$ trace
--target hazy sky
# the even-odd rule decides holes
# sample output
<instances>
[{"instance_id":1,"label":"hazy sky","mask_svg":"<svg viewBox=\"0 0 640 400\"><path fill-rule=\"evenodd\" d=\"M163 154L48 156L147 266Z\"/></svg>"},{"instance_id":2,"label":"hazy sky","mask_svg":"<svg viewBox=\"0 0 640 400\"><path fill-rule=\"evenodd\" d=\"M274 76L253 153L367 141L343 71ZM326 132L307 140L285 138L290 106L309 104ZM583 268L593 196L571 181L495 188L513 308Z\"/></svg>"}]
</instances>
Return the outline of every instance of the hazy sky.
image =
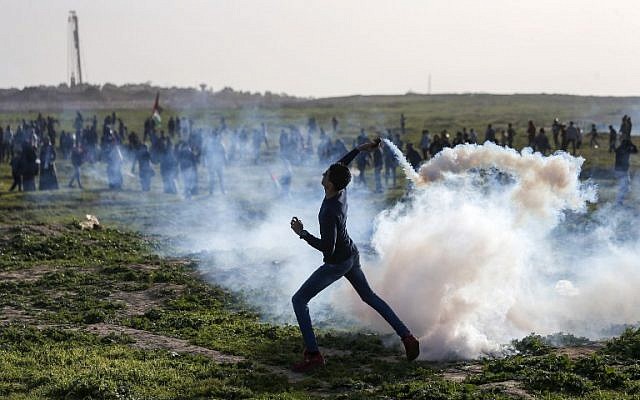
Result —
<instances>
[{"instance_id":1,"label":"hazy sky","mask_svg":"<svg viewBox=\"0 0 640 400\"><path fill-rule=\"evenodd\" d=\"M606 95L640 95L640 4L639 0L409 0L405 1L299 0L263 1L228 0L210 1L111 0L107 1L39 0L0 0L0 88L62 83L67 78L67 20L69 9L78 13L84 78L88 83L137 83L149 81L164 86L196 86L203 82L217 90L227 85L240 90L283 92L296 95L318 97L355 94L395 94L410 91L427 93L428 75L432 75L432 92L538 92Z\"/></svg>"}]
</instances>

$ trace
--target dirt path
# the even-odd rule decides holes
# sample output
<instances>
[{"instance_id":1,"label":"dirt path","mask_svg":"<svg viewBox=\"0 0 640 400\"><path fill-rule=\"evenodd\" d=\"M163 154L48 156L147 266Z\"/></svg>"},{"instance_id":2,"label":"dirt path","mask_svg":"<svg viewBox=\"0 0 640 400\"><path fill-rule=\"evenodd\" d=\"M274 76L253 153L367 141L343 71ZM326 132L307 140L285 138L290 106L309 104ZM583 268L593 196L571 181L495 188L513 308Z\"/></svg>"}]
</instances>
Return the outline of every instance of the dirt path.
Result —
<instances>
[{"instance_id":1,"label":"dirt path","mask_svg":"<svg viewBox=\"0 0 640 400\"><path fill-rule=\"evenodd\" d=\"M27 314L22 310L12 307L8 306L4 306L0 311L0 325L6 325L12 323L25 324L32 325L36 325L38 321L33 317Z\"/></svg>"},{"instance_id":2,"label":"dirt path","mask_svg":"<svg viewBox=\"0 0 640 400\"><path fill-rule=\"evenodd\" d=\"M147 311L153 308L161 307L167 296L175 296L179 294L184 290L184 286L180 285L164 283L156 283L147 289L139 291L117 291L110 294L108 299L123 302L125 306L120 315L129 317L131 316L142 315Z\"/></svg>"},{"instance_id":3,"label":"dirt path","mask_svg":"<svg viewBox=\"0 0 640 400\"><path fill-rule=\"evenodd\" d=\"M23 269L4 271L0 271L0 281L8 281L31 282L36 281L47 273L56 271L57 269L53 267L41 266L36 266L27 269Z\"/></svg>"},{"instance_id":4,"label":"dirt path","mask_svg":"<svg viewBox=\"0 0 640 400\"><path fill-rule=\"evenodd\" d=\"M163 349L178 354L193 354L202 355L210 358L219 363L235 363L247 360L243 357L224 354L218 351L190 344L187 340L151 333L147 331L130 328L117 325L102 323L87 325L86 331L102 336L106 336L110 334L123 334L128 336L134 341L131 346L146 350L152 350Z\"/></svg>"}]
</instances>

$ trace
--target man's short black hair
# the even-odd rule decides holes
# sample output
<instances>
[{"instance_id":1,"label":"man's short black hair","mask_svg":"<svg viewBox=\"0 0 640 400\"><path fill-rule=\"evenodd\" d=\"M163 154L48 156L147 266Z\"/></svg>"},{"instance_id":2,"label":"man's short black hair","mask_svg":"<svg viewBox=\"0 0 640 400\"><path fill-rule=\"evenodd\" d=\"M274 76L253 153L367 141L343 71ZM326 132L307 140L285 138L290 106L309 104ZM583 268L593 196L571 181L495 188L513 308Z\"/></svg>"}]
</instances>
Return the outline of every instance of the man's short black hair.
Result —
<instances>
[{"instance_id":1,"label":"man's short black hair","mask_svg":"<svg viewBox=\"0 0 640 400\"><path fill-rule=\"evenodd\" d=\"M350 171L348 167L340 163L333 163L329 168L329 174L328 178L331 183L333 183L335 190L339 191L345 188L349 184L351 179L351 175Z\"/></svg>"}]
</instances>

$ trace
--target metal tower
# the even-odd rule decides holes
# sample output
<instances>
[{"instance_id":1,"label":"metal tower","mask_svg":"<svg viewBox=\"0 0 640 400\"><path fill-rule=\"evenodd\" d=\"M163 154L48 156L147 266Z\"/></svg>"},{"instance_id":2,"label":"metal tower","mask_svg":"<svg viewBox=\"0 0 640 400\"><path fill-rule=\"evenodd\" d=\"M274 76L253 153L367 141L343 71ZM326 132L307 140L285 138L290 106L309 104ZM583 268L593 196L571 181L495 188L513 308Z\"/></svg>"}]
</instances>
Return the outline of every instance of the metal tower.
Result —
<instances>
[{"instance_id":1,"label":"metal tower","mask_svg":"<svg viewBox=\"0 0 640 400\"><path fill-rule=\"evenodd\" d=\"M80 52L80 47L78 27L78 18L75 11L70 11L68 19L68 55L67 66L69 82L71 87L75 86L77 84L83 84Z\"/></svg>"}]
</instances>

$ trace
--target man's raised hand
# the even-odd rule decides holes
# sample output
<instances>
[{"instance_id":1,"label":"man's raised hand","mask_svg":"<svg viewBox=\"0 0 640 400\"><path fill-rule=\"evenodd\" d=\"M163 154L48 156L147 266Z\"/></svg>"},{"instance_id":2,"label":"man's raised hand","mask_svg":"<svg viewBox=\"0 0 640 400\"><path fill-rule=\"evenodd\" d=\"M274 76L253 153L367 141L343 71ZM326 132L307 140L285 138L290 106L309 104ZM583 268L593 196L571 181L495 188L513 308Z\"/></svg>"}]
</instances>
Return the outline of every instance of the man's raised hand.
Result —
<instances>
[{"instance_id":1,"label":"man's raised hand","mask_svg":"<svg viewBox=\"0 0 640 400\"><path fill-rule=\"evenodd\" d=\"M365 151L369 152L375 150L380 145L381 141L380 137L376 138L372 141L365 143L362 144L356 147L361 151Z\"/></svg>"}]
</instances>

